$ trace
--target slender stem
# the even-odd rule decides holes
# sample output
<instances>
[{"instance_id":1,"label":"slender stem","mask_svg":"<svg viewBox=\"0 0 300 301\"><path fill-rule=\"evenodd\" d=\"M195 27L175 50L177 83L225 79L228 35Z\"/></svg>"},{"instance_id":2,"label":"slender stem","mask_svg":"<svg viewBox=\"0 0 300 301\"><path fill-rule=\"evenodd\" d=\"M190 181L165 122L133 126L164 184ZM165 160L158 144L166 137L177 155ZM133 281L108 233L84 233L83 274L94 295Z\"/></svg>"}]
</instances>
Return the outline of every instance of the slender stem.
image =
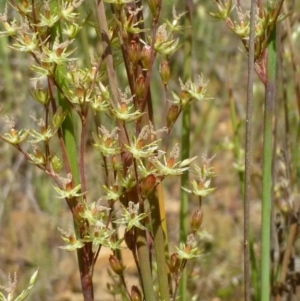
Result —
<instances>
[{"instance_id":1,"label":"slender stem","mask_svg":"<svg viewBox=\"0 0 300 301\"><path fill-rule=\"evenodd\" d=\"M85 194L87 189L86 189L85 170L85 143L86 123L86 116L82 116L81 119L81 130L80 141L79 160L79 167L81 186L81 190L83 194L84 192L83 199L85 202L86 200L86 194Z\"/></svg>"},{"instance_id":2,"label":"slender stem","mask_svg":"<svg viewBox=\"0 0 300 301\"><path fill-rule=\"evenodd\" d=\"M121 279L121 281L125 289L128 299L128 300L132 300L131 296L125 281L125 280L123 273L120 277Z\"/></svg>"},{"instance_id":3,"label":"slender stem","mask_svg":"<svg viewBox=\"0 0 300 301\"><path fill-rule=\"evenodd\" d=\"M165 246L165 242L163 224L165 217L160 214L163 213L164 215L164 209L161 213L161 206L163 206L163 203L159 201L159 197L155 192L149 197L149 202L151 205L151 212L152 224L154 240L154 246L156 258L157 266L157 273L159 286L160 296L162 300L169 301L170 299L170 294L168 274L168 268L166 260L166 253Z\"/></svg>"},{"instance_id":4,"label":"slender stem","mask_svg":"<svg viewBox=\"0 0 300 301\"><path fill-rule=\"evenodd\" d=\"M254 56L255 26L255 21L256 7L257 5L256 0L252 0L251 3L250 28L249 44L248 65L248 75L247 98L247 105L246 128L246 140L245 163L245 171L244 194L244 297L245 301L250 301L251 296L250 265L250 259L249 236L249 222L250 200L250 187L251 173L252 131L252 115L253 93L254 60Z\"/></svg>"},{"instance_id":5,"label":"slender stem","mask_svg":"<svg viewBox=\"0 0 300 301\"><path fill-rule=\"evenodd\" d=\"M262 235L261 256L261 301L268 301L270 293L270 239L271 217L271 182L272 150L272 126L273 112L275 93L276 56L276 31L275 28L271 35L268 47L268 70L265 94L264 130L263 157L263 179L262 186L263 184L262 203L262 212L261 231Z\"/></svg>"},{"instance_id":6,"label":"slender stem","mask_svg":"<svg viewBox=\"0 0 300 301\"><path fill-rule=\"evenodd\" d=\"M140 269L142 277L142 283L144 295L146 301L156 301L156 298L154 292L153 285L152 276L149 258L149 252L148 245L146 237L146 231L143 230L139 228L137 228L137 238L136 242ZM140 205L140 212L141 214L144 210L143 206Z\"/></svg>"},{"instance_id":7,"label":"slender stem","mask_svg":"<svg viewBox=\"0 0 300 301\"><path fill-rule=\"evenodd\" d=\"M184 68L184 72L183 76L185 81L191 77L192 47L192 9L193 4L191 0L186 0L185 4L187 12L185 20L186 31L185 31L184 54L185 61ZM182 158L183 160L189 157L190 151L190 130L191 132L190 117L191 116L190 105L183 110L182 123L182 137L181 139L183 147L182 152ZM181 191L180 210L180 241L185 242L187 237L188 229L188 194L183 190ZM187 272L185 268L181 273L179 288L179 300L183 301L187 300ZM184 173L181 177L181 187L188 187L189 177L188 173Z\"/></svg>"}]
</instances>

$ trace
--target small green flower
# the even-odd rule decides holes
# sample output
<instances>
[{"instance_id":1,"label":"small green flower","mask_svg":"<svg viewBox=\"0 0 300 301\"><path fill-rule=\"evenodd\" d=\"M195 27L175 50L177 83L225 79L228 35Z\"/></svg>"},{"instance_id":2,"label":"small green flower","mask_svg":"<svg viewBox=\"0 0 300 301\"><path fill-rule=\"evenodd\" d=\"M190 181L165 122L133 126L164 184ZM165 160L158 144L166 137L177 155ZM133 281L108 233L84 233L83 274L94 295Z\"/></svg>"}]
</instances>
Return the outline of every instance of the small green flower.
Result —
<instances>
[{"instance_id":1,"label":"small green flower","mask_svg":"<svg viewBox=\"0 0 300 301\"><path fill-rule=\"evenodd\" d=\"M100 205L99 200L98 202L94 202L89 205L85 205L84 208L83 212L80 213L80 216L85 219L89 222L89 225L96 225L96 223L98 227L100 225L103 227L107 226L105 225L108 213L108 210L109 212L110 208Z\"/></svg>"},{"instance_id":2,"label":"small green flower","mask_svg":"<svg viewBox=\"0 0 300 301\"><path fill-rule=\"evenodd\" d=\"M73 251L77 249L82 248L84 245L84 243L80 240L76 238L74 231L70 225L69 230L68 232L67 232L59 228L58 229L62 234L62 236L61 236L64 242L68 243L67 244L66 246L61 246L58 248L64 249L68 251Z\"/></svg>"},{"instance_id":3,"label":"small green flower","mask_svg":"<svg viewBox=\"0 0 300 301\"><path fill-rule=\"evenodd\" d=\"M114 229L107 229L104 225L104 227L100 225L97 225L93 227L89 227L88 232L88 234L81 240L84 242L92 242L92 248L93 252L96 252L99 246L109 247L111 238L115 231Z\"/></svg>"},{"instance_id":4,"label":"small green flower","mask_svg":"<svg viewBox=\"0 0 300 301\"><path fill-rule=\"evenodd\" d=\"M59 173L61 170L64 164L63 163L58 156L55 155L51 157L51 164L53 169L55 173Z\"/></svg>"},{"instance_id":5,"label":"small green flower","mask_svg":"<svg viewBox=\"0 0 300 301\"><path fill-rule=\"evenodd\" d=\"M75 23L71 23L73 24L65 24L65 28L63 30L63 34L65 34L68 38L69 39L74 39L76 37L79 32L81 28L82 27Z\"/></svg>"},{"instance_id":6,"label":"small green flower","mask_svg":"<svg viewBox=\"0 0 300 301\"><path fill-rule=\"evenodd\" d=\"M37 78L32 78L32 80L41 80L48 78L46 77L52 75L53 64L47 64L46 63L40 66L32 65L29 66L30 69L39 75Z\"/></svg>"},{"instance_id":7,"label":"small green flower","mask_svg":"<svg viewBox=\"0 0 300 301\"><path fill-rule=\"evenodd\" d=\"M118 104L116 108L111 108L111 112L116 118L125 122L130 122L138 119L144 114L139 111L140 110L135 110L134 112L130 112L134 106L135 105L132 105L128 107L126 105L122 104L120 105Z\"/></svg>"},{"instance_id":8,"label":"small green flower","mask_svg":"<svg viewBox=\"0 0 300 301\"><path fill-rule=\"evenodd\" d=\"M75 58L69 58L69 57L76 49L76 48L72 50L68 51L67 50L68 46L75 40L68 40L62 43L59 43L59 38L57 35L55 42L54 42L52 50L51 50L47 47L43 45L42 47L43 49L43 54L41 57L41 61L47 63L54 63L58 65L62 65L69 61L73 61L77 59Z\"/></svg>"},{"instance_id":9,"label":"small green flower","mask_svg":"<svg viewBox=\"0 0 300 301\"><path fill-rule=\"evenodd\" d=\"M143 113L138 110L134 110L134 104L130 105L128 104L132 103L133 97L129 96L130 92L129 88L127 86L124 93L120 92L121 99L121 103L118 103L117 106L113 107L110 108L111 113L118 119L125 122L130 122L140 118L144 113Z\"/></svg>"},{"instance_id":10,"label":"small green flower","mask_svg":"<svg viewBox=\"0 0 300 301\"><path fill-rule=\"evenodd\" d=\"M80 14L73 11L80 6L83 2L85 0L63 0L62 3L63 5L61 6L60 13L61 17L65 20L71 23L74 23L78 17L79 15Z\"/></svg>"},{"instance_id":11,"label":"small green flower","mask_svg":"<svg viewBox=\"0 0 300 301\"><path fill-rule=\"evenodd\" d=\"M124 191L130 191L136 184L136 180L134 175L132 169L129 169L127 172L125 177L124 177L122 172L119 172L118 175L119 182L121 186L126 190Z\"/></svg>"},{"instance_id":12,"label":"small green flower","mask_svg":"<svg viewBox=\"0 0 300 301\"><path fill-rule=\"evenodd\" d=\"M203 78L202 76L198 76L198 81L199 83L197 85L190 80L192 79L188 79L186 83L184 85L181 79L179 79L180 84L181 88L181 92L180 96L173 92L174 101L171 101L175 104L179 104L181 108L182 109L189 104L197 100L200 101L213 98L207 97L206 90L207 83L203 83Z\"/></svg>"},{"instance_id":13,"label":"small green flower","mask_svg":"<svg viewBox=\"0 0 300 301\"><path fill-rule=\"evenodd\" d=\"M41 27L46 26L50 28L52 28L56 23L57 22L58 22L60 17L57 15L53 14L48 18L41 14L40 15L40 22L35 26Z\"/></svg>"},{"instance_id":14,"label":"small green flower","mask_svg":"<svg viewBox=\"0 0 300 301\"><path fill-rule=\"evenodd\" d=\"M42 152L40 151L38 147L34 147L34 154L32 154L28 153L29 158L29 162L30 162L36 165L45 166L46 164L46 159Z\"/></svg>"},{"instance_id":15,"label":"small green flower","mask_svg":"<svg viewBox=\"0 0 300 301\"><path fill-rule=\"evenodd\" d=\"M149 160L154 166L158 171L159 174L163 176L177 176L182 174L189 169L188 165L194 160L196 159L196 157L190 158L183 161L179 161L175 163L175 161L179 156L179 152L180 152L178 144L176 144L170 154L170 158L167 160L165 155L164 158L164 164L159 161L159 157L157 156L150 158L149 159Z\"/></svg>"},{"instance_id":16,"label":"small green flower","mask_svg":"<svg viewBox=\"0 0 300 301\"><path fill-rule=\"evenodd\" d=\"M178 37L177 39L173 39L172 37L172 33L167 31L166 26L167 28L167 23L163 23L158 29L156 39L154 46L155 51L164 55L168 56L178 50L180 46L178 46L179 41Z\"/></svg>"},{"instance_id":17,"label":"small green flower","mask_svg":"<svg viewBox=\"0 0 300 301\"><path fill-rule=\"evenodd\" d=\"M107 101L105 101L101 95L95 95L91 100L90 105L92 109L95 113L98 112L104 112L108 111L109 107L109 105Z\"/></svg>"},{"instance_id":18,"label":"small green flower","mask_svg":"<svg viewBox=\"0 0 300 301\"><path fill-rule=\"evenodd\" d=\"M42 132L44 133L40 133L32 129L31 129L29 133L33 138L33 139L29 141L34 144L42 141L47 142L52 138L55 133L56 133L57 129L54 129L54 128L50 126Z\"/></svg>"},{"instance_id":19,"label":"small green flower","mask_svg":"<svg viewBox=\"0 0 300 301\"><path fill-rule=\"evenodd\" d=\"M208 179L204 181L206 182L199 181L201 182L197 182L196 180L191 181L191 182L193 189L191 190L182 187L182 189L189 193L191 193L196 196L203 197L207 196L209 194L215 190L215 188L209 188L211 181L211 179Z\"/></svg>"},{"instance_id":20,"label":"small green flower","mask_svg":"<svg viewBox=\"0 0 300 301\"><path fill-rule=\"evenodd\" d=\"M140 221L144 219L144 218L149 214L145 213L138 214L139 208L139 203L135 204L131 201L129 201L128 206L128 208L125 208L122 204L123 213L122 215L123 217L112 222L119 224L123 224L127 225L126 227L126 231L128 231L134 227L141 228L139 229L146 230L145 225L144 227Z\"/></svg>"},{"instance_id":21,"label":"small green flower","mask_svg":"<svg viewBox=\"0 0 300 301\"><path fill-rule=\"evenodd\" d=\"M184 12L178 15L177 16L176 10L174 5L173 7L172 13L173 17L173 21L171 22L168 20L166 20L166 23L171 32L182 32L185 28L185 26L179 25L180 19L188 12Z\"/></svg>"},{"instance_id":22,"label":"small green flower","mask_svg":"<svg viewBox=\"0 0 300 301\"><path fill-rule=\"evenodd\" d=\"M137 165L139 174L139 178L145 178L150 175L154 175L158 176L160 175L158 169L154 167L154 166L149 160L149 162L145 167L143 160L138 160L138 164Z\"/></svg>"},{"instance_id":23,"label":"small green flower","mask_svg":"<svg viewBox=\"0 0 300 301\"><path fill-rule=\"evenodd\" d=\"M51 28L55 25L55 23L59 21L60 16L57 14L57 10L56 6L55 8L51 13L50 8L50 6L48 1L44 1L44 5L45 15L44 15L40 13L40 19L39 17L40 22L35 26L41 27L45 26Z\"/></svg>"},{"instance_id":24,"label":"small green flower","mask_svg":"<svg viewBox=\"0 0 300 301\"><path fill-rule=\"evenodd\" d=\"M78 197L84 195L84 193L77 193L79 192L81 188L81 184L79 184L72 189L68 191L61 189L58 187L54 186L54 189L58 192L60 196L57 198L64 198L71 199L75 197Z\"/></svg>"},{"instance_id":25,"label":"small green flower","mask_svg":"<svg viewBox=\"0 0 300 301\"><path fill-rule=\"evenodd\" d=\"M115 183L115 184L109 187L109 189L106 185L102 185L103 189L104 190L106 194L105 199L111 201L118 201L121 196L122 196L124 192L124 188L122 186L117 183Z\"/></svg>"},{"instance_id":26,"label":"small green flower","mask_svg":"<svg viewBox=\"0 0 300 301\"><path fill-rule=\"evenodd\" d=\"M5 31L0 31L0 37L11 36L15 36L18 32L20 30L20 26L18 24L17 20L15 19L10 23L7 22L7 12L3 13L5 14L0 14L0 22L2 22L5 29Z\"/></svg>"},{"instance_id":27,"label":"small green flower","mask_svg":"<svg viewBox=\"0 0 300 301\"><path fill-rule=\"evenodd\" d=\"M72 189L71 182L72 184L72 175L68 173L67 178L63 178L59 176L57 176L58 179L62 188L62 189L56 186L53 186L56 191L57 191L59 195L58 198L64 199L62 198L70 199L84 195L84 193L79 193L79 192L81 189L81 184L79 184Z\"/></svg>"},{"instance_id":28,"label":"small green flower","mask_svg":"<svg viewBox=\"0 0 300 301\"><path fill-rule=\"evenodd\" d=\"M76 89L76 93L72 92L74 91L69 91L69 97L70 101L74 104L78 104L78 105L82 106L85 104L90 102L93 98L92 94L92 90L88 89L81 88L77 87Z\"/></svg>"},{"instance_id":29,"label":"small green flower","mask_svg":"<svg viewBox=\"0 0 300 301\"><path fill-rule=\"evenodd\" d=\"M208 159L205 153L202 158L203 162L203 163L202 167L198 167L197 165L193 165L194 169L193 173L196 175L196 179L191 181L192 187L194 187L190 190L183 187L181 188L187 192L199 197L204 197L206 196L215 190L215 188L214 187L210 188L211 180L211 178L215 176L214 170L213 167L209 167L210 162L214 157Z\"/></svg>"},{"instance_id":30,"label":"small green flower","mask_svg":"<svg viewBox=\"0 0 300 301\"><path fill-rule=\"evenodd\" d=\"M250 22L244 23L246 22L242 21L238 23L236 22L234 22L234 26L232 30L242 39L248 40L250 31Z\"/></svg>"},{"instance_id":31,"label":"small green flower","mask_svg":"<svg viewBox=\"0 0 300 301\"><path fill-rule=\"evenodd\" d=\"M226 1L225 0L223 4L223 1L218 0L214 0L215 4L216 3L218 10L218 11L219 12L215 13L210 12L209 14L213 17L217 19L224 20L225 20L228 18L232 8L232 0Z\"/></svg>"},{"instance_id":32,"label":"small green flower","mask_svg":"<svg viewBox=\"0 0 300 301\"><path fill-rule=\"evenodd\" d=\"M93 132L92 134L94 139L96 143L92 145L98 150L106 157L116 155L120 153L121 149L118 145L118 133L119 129L118 128L114 128L111 132L111 134L102 124L98 129L98 136L96 136Z\"/></svg>"},{"instance_id":33,"label":"small green flower","mask_svg":"<svg viewBox=\"0 0 300 301\"><path fill-rule=\"evenodd\" d=\"M24 141L29 135L29 130L24 130L16 131L15 129L11 129L10 132L11 133L4 133L4 134L0 136L0 138L9 143L13 145L18 145Z\"/></svg>"},{"instance_id":34,"label":"small green flower","mask_svg":"<svg viewBox=\"0 0 300 301\"><path fill-rule=\"evenodd\" d=\"M30 35L25 33L21 35L21 38L16 38L17 43L15 43L11 46L7 46L10 47L12 49L23 52L32 52L36 51L39 45L38 33L32 34Z\"/></svg>"},{"instance_id":35,"label":"small green flower","mask_svg":"<svg viewBox=\"0 0 300 301\"><path fill-rule=\"evenodd\" d=\"M143 19L135 23L134 22L135 18L136 20L136 15L144 8L137 8L133 10L132 10L129 5L128 10L128 15L124 14L122 14L121 18L122 22L121 22L114 16L113 15L114 19L121 29L123 29L128 33L137 34L148 31L148 29L141 29L139 25L144 23ZM111 3L116 1L116 0L105 0L105 2ZM123 0L117 0L117 3L118 2L123 2L125 1ZM129 2L127 3L133 2L133 0L125 0Z\"/></svg>"},{"instance_id":36,"label":"small green flower","mask_svg":"<svg viewBox=\"0 0 300 301\"><path fill-rule=\"evenodd\" d=\"M48 89L43 89L42 86L41 81L38 79L36 82L36 87L32 89L30 89L31 96L39 103L43 105L47 105L48 104L50 100L49 91Z\"/></svg>"},{"instance_id":37,"label":"small green flower","mask_svg":"<svg viewBox=\"0 0 300 301\"><path fill-rule=\"evenodd\" d=\"M150 133L150 127L151 126L147 125L142 128L142 129L138 137L134 136L130 144L131 145L124 145L127 150L132 154L135 159L147 158L153 156L158 147L158 141L160 140L156 140L148 144L144 145L144 144L148 137Z\"/></svg>"},{"instance_id":38,"label":"small green flower","mask_svg":"<svg viewBox=\"0 0 300 301\"><path fill-rule=\"evenodd\" d=\"M199 257L202 255L200 254L197 255L198 249L197 247L193 248L192 249L192 245L194 242L194 234L190 234L187 238L187 243L180 243L180 247L174 246L177 255L179 259L183 259L188 260Z\"/></svg>"},{"instance_id":39,"label":"small green flower","mask_svg":"<svg viewBox=\"0 0 300 301\"><path fill-rule=\"evenodd\" d=\"M23 129L19 131L18 132L15 128L16 123L14 117L9 118L6 114L3 118L5 124L10 130L10 131L1 135L0 136L1 139L13 145L18 146L21 142L25 141L29 134L29 130L25 130Z\"/></svg>"}]
</instances>

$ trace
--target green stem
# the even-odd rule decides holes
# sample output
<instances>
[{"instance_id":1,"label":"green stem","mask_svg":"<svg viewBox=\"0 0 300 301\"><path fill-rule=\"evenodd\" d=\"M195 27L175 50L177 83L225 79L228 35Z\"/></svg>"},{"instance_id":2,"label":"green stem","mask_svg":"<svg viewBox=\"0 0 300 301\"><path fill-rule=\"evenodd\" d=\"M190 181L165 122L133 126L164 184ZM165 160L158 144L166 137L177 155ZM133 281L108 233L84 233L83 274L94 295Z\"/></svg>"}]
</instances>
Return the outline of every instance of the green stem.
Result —
<instances>
[{"instance_id":1,"label":"green stem","mask_svg":"<svg viewBox=\"0 0 300 301\"><path fill-rule=\"evenodd\" d=\"M151 268L149 258L149 252L148 245L146 237L146 231L143 230L138 228L137 231L137 242L136 240L137 247L138 257L140 265L140 269L142 277L142 282L145 301L156 301L155 295L154 293L152 277L151 272Z\"/></svg>"},{"instance_id":2,"label":"green stem","mask_svg":"<svg viewBox=\"0 0 300 301\"><path fill-rule=\"evenodd\" d=\"M246 128L245 171L244 194L244 295L245 301L250 301L251 297L250 265L250 248L249 239L253 238L249 236L250 230L250 193L251 171L251 164L252 142L252 119L253 93L254 71L254 64L255 42L255 22L256 8L257 4L255 0L251 0L251 5L250 26L249 43L248 66L247 104ZM255 269L254 273L258 272Z\"/></svg>"},{"instance_id":3,"label":"green stem","mask_svg":"<svg viewBox=\"0 0 300 301\"><path fill-rule=\"evenodd\" d=\"M169 252L165 248L165 240L163 228L163 217L161 216L159 199L156 193L153 193L149 199L149 203L151 204L151 213L154 241L155 254L157 265L157 275L158 279L160 296L161 300L168 301L170 300L170 294L168 274L168 268L166 260L166 251Z\"/></svg>"},{"instance_id":4,"label":"green stem","mask_svg":"<svg viewBox=\"0 0 300 301\"><path fill-rule=\"evenodd\" d=\"M272 123L275 92L276 57L276 30L274 29L270 37L270 41L268 47L268 61L267 80L265 92L265 101L264 124L263 163L263 176L262 209L261 231L262 235L261 256L261 301L268 301L270 296L270 249L271 207L271 183L272 149Z\"/></svg>"},{"instance_id":5,"label":"green stem","mask_svg":"<svg viewBox=\"0 0 300 301\"><path fill-rule=\"evenodd\" d=\"M186 9L188 12L185 19L186 33L185 31L184 54L185 63L184 66L184 72L183 76L185 81L191 77L191 70L192 48L192 6L193 4L191 0L186 0ZM191 114L190 107L186 107L183 112L182 123L182 132L181 145L184 146L182 150L182 158L183 160L189 157L190 151L190 133L191 129L190 118ZM180 209L180 241L185 242L187 237L188 231L188 194L182 190L181 196ZM183 301L187 300L187 270L183 269L179 285L179 300ZM181 177L181 187L188 187L189 179L188 173L184 173Z\"/></svg>"}]
</instances>

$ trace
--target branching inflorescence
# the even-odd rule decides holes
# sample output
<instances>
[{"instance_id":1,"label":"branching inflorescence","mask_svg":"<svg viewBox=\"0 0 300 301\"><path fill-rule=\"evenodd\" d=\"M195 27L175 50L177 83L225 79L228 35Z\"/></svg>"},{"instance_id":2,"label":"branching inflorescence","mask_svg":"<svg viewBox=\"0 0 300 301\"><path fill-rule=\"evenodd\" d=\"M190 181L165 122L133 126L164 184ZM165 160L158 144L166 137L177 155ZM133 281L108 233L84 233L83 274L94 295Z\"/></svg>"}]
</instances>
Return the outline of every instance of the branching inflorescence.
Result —
<instances>
[{"instance_id":1,"label":"branching inflorescence","mask_svg":"<svg viewBox=\"0 0 300 301\"><path fill-rule=\"evenodd\" d=\"M152 273L147 273L147 268L150 264L148 256L150 245L145 246L139 242L146 242L146 235L154 236L163 223L160 216L153 217L150 213L153 199L157 198L157 188L168 177L187 173L196 157L179 160L180 146L176 143L171 151L162 143L168 141L173 126L184 108L197 101L201 102L210 98L206 94L206 84L201 76L196 84L190 78L185 84L179 78L179 91L172 91L172 97L166 101L165 127L155 131L150 83L155 60L162 60L160 67L161 80L166 92L171 73L168 58L180 49L179 34L185 29L180 23L185 14L177 14L173 11L174 20L159 24L159 17L162 7L162 0L148 0L149 7L142 7L142 1L125 0L107 1L105 13L103 1L95 1L98 17L92 14L93 24L104 48L91 56L91 67L82 67L75 56L78 34L87 23L79 11L85 1L24 1L10 1L5 13L0 16L3 27L0 36L9 36L12 42L9 46L14 51L26 52L33 59L30 68L34 75L34 84L30 91L34 101L43 108L43 117L31 115L36 124L35 128L17 130L13 119L5 118L9 131L0 135L1 139L23 153L27 160L53 178L58 198L65 199L72 213L74 225L69 231L60 230L66 246L61 247L69 251L77 250L84 300L94 300L92 280L95 263L102 247L110 248L113 254L109 259L112 269L120 278L129 300L154 300ZM167 264L168 254L156 254L156 258L165 257L165 276L170 271L174 278L176 287L187 261L200 255L195 243L196 233L201 225L203 214L199 207L192 217L192 230L185 243L176 248ZM86 139L92 135L94 148L101 156L103 181L100 187L101 193L98 201L89 200L89 191L87 191L85 162ZM212 167L206 166L209 161L205 159L202 166L194 168L196 179L192 181L192 188L183 189L201 199L214 190L210 185L214 174ZM132 251L140 278L141 293L139 287L134 285L129 293L124 280L124 268L118 250L127 246ZM112 58L116 65L120 63L114 54L121 50L122 62L126 71L126 87L119 88ZM80 121L80 135L71 134L75 143L71 148L67 141L66 129ZM143 12L150 8L151 28L145 28ZM99 131L93 134L87 130L87 123L94 120ZM159 288L161 296L169 295L173 290L171 281L166 288ZM12 21L7 18L7 9L13 9L15 17ZM78 158L71 158L74 148L78 148ZM116 215L116 205L122 208L121 216ZM121 225L125 226L125 235L120 237ZM32 152L23 146L29 143L32 147ZM102 17L110 14L109 23ZM60 150L54 141L58 137ZM163 204L160 196L158 204ZM171 300L170 295L163 300ZM149 278L152 284L149 288Z\"/></svg>"}]
</instances>

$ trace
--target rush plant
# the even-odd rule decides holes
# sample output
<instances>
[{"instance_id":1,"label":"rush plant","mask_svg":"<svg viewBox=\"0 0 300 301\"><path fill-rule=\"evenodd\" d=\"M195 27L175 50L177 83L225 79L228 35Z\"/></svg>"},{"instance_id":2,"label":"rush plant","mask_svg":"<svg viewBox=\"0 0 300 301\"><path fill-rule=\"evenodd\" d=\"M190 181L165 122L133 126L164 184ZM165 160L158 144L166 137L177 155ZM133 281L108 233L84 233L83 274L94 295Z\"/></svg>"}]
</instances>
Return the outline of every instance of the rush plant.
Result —
<instances>
[{"instance_id":1,"label":"rush plant","mask_svg":"<svg viewBox=\"0 0 300 301\"><path fill-rule=\"evenodd\" d=\"M11 0L0 18L3 28L0 35L9 37L9 46L13 51L27 53L34 84L31 88L31 95L36 109L29 113L35 125L31 128L24 128L5 114L7 101L3 103L3 116L8 130L0 136L2 140L24 155L27 160L48 175L57 197L66 202L73 219L73 224L68 231L60 229L64 245L60 248L77 252L82 290L85 301L91 301L99 297L94 295L93 278L94 268L102 248L109 248L112 254L108 259L112 270L119 278L122 289L112 288L112 295L122 294L124 300L139 301L176 300L180 279L188 261L200 255L197 235L203 219L201 200L215 189L210 185L214 172L207 157L203 156L200 165L189 166L198 161L197 157L179 159L183 145L173 143L171 138L172 130L181 113L188 107L207 100L206 83L201 75L195 80L189 78L178 81L178 89L169 92L168 83L172 73L170 59L181 47L180 41L185 15L173 12L173 20L161 21L160 16L164 3L159 0L139 1L127 0L112 0L88 2L94 9L86 13L83 0L38 1L17 1ZM182 243L169 255L168 236L165 217L162 186L166 178L178 177L190 170L193 176L191 187L183 187L186 192L199 198L199 206L191 216L190 229ZM92 141L93 151L100 155L99 170L99 185L89 183L89 170L86 166L88 141ZM138 277L136 285L127 288L125 264L120 251L124 248L129 248L135 261ZM80 45L83 29L86 36L92 29L96 36L89 46L92 52L85 64L76 49ZM151 90L151 83L157 80L154 74L155 67L160 70L161 92ZM157 115L161 116L164 126L157 129L153 118ZM154 94L159 104L158 112L154 111ZM92 198L89 192L96 189L97 199ZM96 125L96 131L90 130L92 124Z\"/></svg>"}]
</instances>

